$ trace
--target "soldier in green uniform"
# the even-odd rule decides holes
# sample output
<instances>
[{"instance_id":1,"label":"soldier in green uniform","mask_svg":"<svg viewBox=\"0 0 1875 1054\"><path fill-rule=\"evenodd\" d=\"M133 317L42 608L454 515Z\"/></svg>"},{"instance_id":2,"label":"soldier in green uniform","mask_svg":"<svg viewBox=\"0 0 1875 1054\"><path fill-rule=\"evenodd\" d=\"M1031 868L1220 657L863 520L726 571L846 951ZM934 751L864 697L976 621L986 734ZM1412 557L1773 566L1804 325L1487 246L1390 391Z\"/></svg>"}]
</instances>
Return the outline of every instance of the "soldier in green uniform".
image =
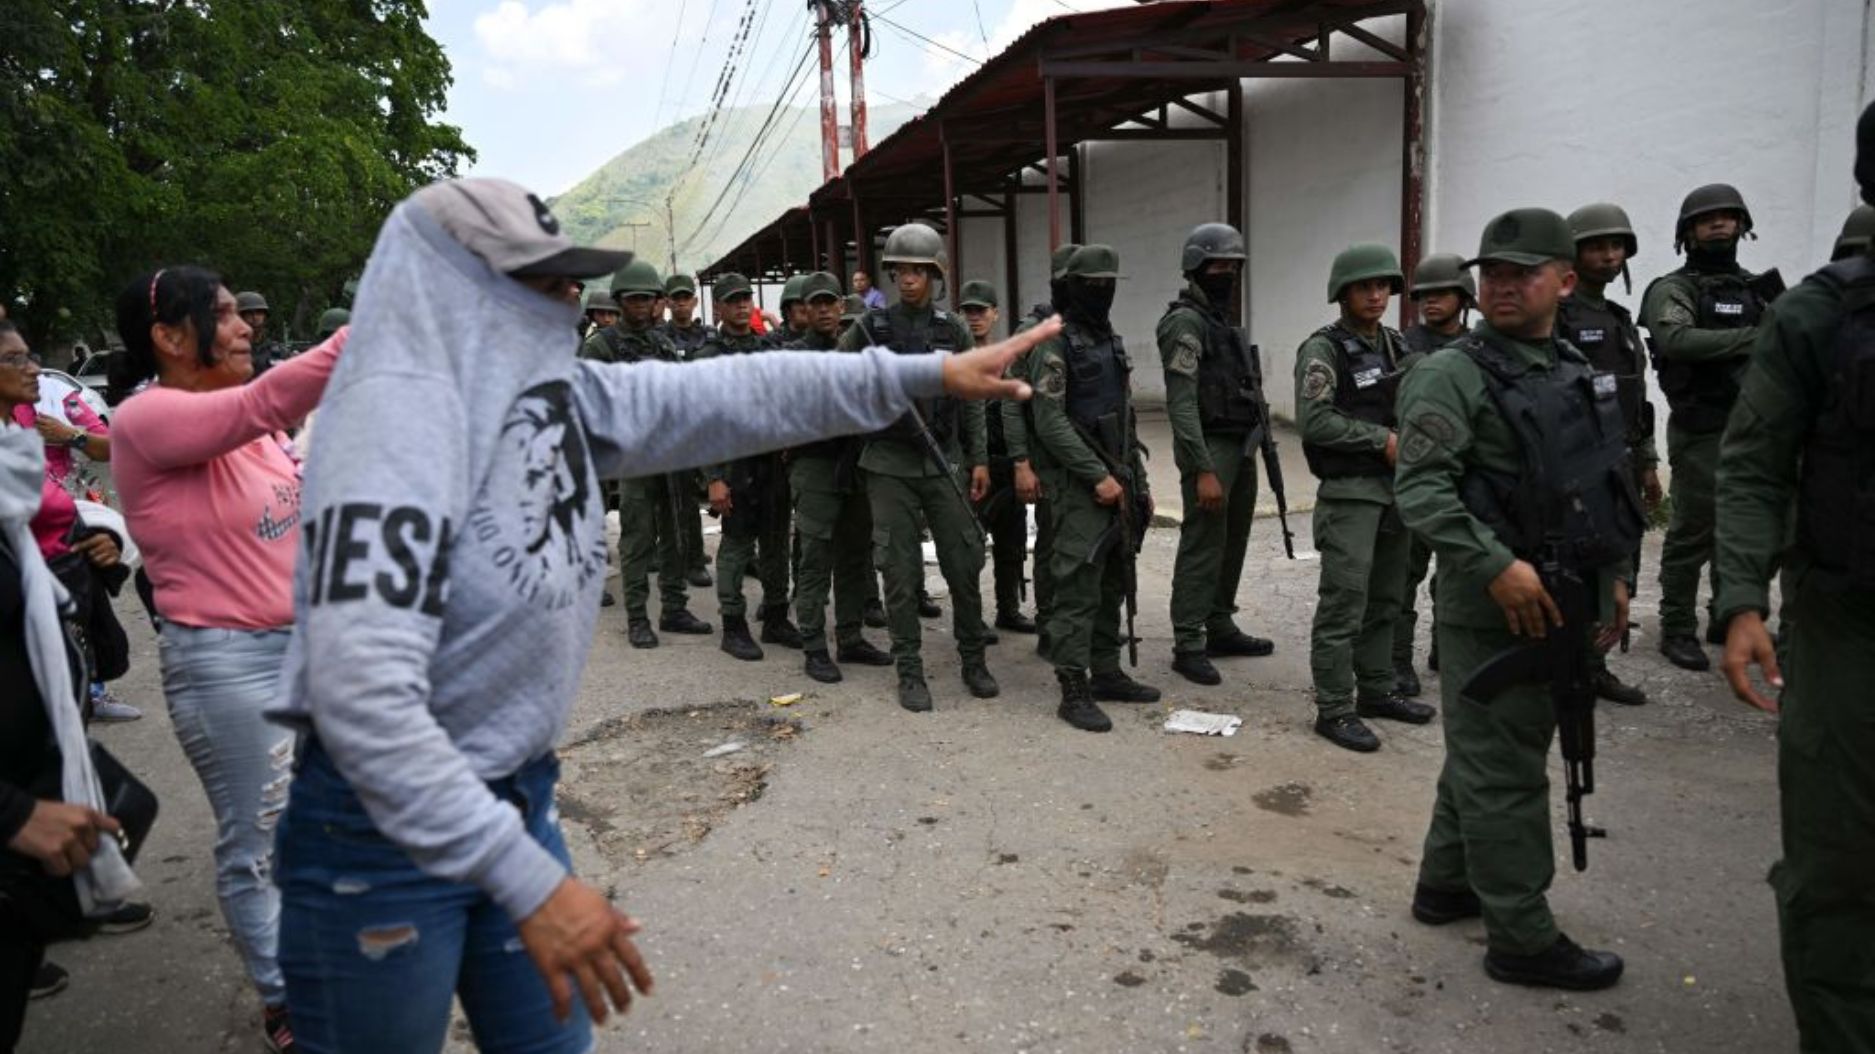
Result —
<instances>
[{"instance_id":1,"label":"soldier in green uniform","mask_svg":"<svg viewBox=\"0 0 1875 1054\"><path fill-rule=\"evenodd\" d=\"M869 554L872 532L870 507L859 477L858 460L862 443L856 436L828 439L791 452L788 468L799 552L795 575L795 615L801 636L806 675L821 683L837 683L844 678L827 646L826 609L831 589L838 662L874 666L892 666L892 657L865 640L862 631L863 610L874 575ZM841 323L841 296L838 278L822 271L804 277L799 292L808 312L809 328L804 337L787 345L789 349L822 351L837 348Z\"/></svg>"},{"instance_id":2,"label":"soldier in green uniform","mask_svg":"<svg viewBox=\"0 0 1875 1054\"><path fill-rule=\"evenodd\" d=\"M620 316L620 307L613 297L610 289L598 284L588 286L584 294L583 309L585 326L582 335L582 343L598 331L617 324Z\"/></svg>"},{"instance_id":3,"label":"soldier in green uniform","mask_svg":"<svg viewBox=\"0 0 1875 1054\"><path fill-rule=\"evenodd\" d=\"M1616 277L1624 277L1639 244L1626 212L1612 203L1594 203L1578 209L1568 217L1576 244L1576 286L1559 306L1555 335L1576 347L1597 371L1614 376L1638 485L1649 511L1660 503L1662 495L1654 433L1654 412L1646 392L1646 351L1628 309L1607 297L1607 287ZM1607 667L1605 656L1593 651L1590 657L1598 697L1624 705L1642 705L1649 701L1642 688L1624 683ZM1633 573L1628 590L1632 600L1641 562L1639 545L1629 558Z\"/></svg>"},{"instance_id":4,"label":"soldier in green uniform","mask_svg":"<svg viewBox=\"0 0 1875 1054\"><path fill-rule=\"evenodd\" d=\"M1367 243L1343 250L1334 260L1328 282L1328 302L1340 305L1340 318L1309 337L1299 348L1295 369L1297 419L1309 468L1320 479L1313 519L1314 544L1321 556L1317 606L1311 633L1311 663L1317 709L1314 731L1339 746L1362 753L1377 750L1381 743L1362 718L1389 719L1424 725L1436 715L1434 708L1403 697L1396 691L1391 660L1394 623L1401 609L1410 539L1394 504L1393 471L1396 458L1395 396L1401 374L1417 361L1398 332L1381 323L1393 295L1404 291L1405 277L1391 249Z\"/></svg>"},{"instance_id":5,"label":"soldier in green uniform","mask_svg":"<svg viewBox=\"0 0 1875 1054\"><path fill-rule=\"evenodd\" d=\"M290 357L290 351L286 345L268 334L269 306L263 295L257 292L248 291L239 293L236 299L237 314L251 329L251 348L252 378L258 378L274 365Z\"/></svg>"},{"instance_id":6,"label":"soldier in green uniform","mask_svg":"<svg viewBox=\"0 0 1875 1054\"><path fill-rule=\"evenodd\" d=\"M1672 514L1662 548L1660 573L1660 651L1677 667L1705 671L1711 664L1699 641L1696 601L1701 570L1713 560L1714 481L1721 435L1738 392L1738 386L1772 290L1737 263L1737 242L1752 231L1752 218L1740 193L1729 185L1715 184L1694 189L1684 200L1676 228L1675 249L1687 253L1686 265L1654 281L1644 293L1641 317L1650 334L1650 347L1659 382L1670 408L1667 435L1671 480ZM1708 615L1708 640L1722 643L1723 628ZM1724 587L1714 563L1711 572L1714 596Z\"/></svg>"},{"instance_id":7,"label":"soldier in green uniform","mask_svg":"<svg viewBox=\"0 0 1875 1054\"><path fill-rule=\"evenodd\" d=\"M1035 623L1038 631L1036 653L1046 659L1050 650L1049 626L1053 597L1053 585L1050 568L1054 533L1049 497L1044 491L1031 459L1032 441L1032 408L1029 402L1006 400L997 405L993 404L988 412L1001 416L1005 446L1011 459L1013 481L1018 498L1025 503L1034 505L1037 529L1034 543L1033 582L1036 607ZM1065 242L1051 253L1051 301L1036 304L1014 329L1014 333L1022 333L1059 312L1062 277L1067 262L1080 245ZM1029 367L1026 355L1011 366L1012 376L1029 376Z\"/></svg>"},{"instance_id":8,"label":"soldier in green uniform","mask_svg":"<svg viewBox=\"0 0 1875 1054\"><path fill-rule=\"evenodd\" d=\"M878 575L872 564L872 553L869 546L867 552L868 575L867 592L862 619L865 626L872 628L887 628L888 622L884 609ZM842 298L840 310L840 332L842 336L866 313L867 307L863 298L856 294L849 293Z\"/></svg>"},{"instance_id":9,"label":"soldier in green uniform","mask_svg":"<svg viewBox=\"0 0 1875 1054\"><path fill-rule=\"evenodd\" d=\"M1875 260L1865 242L1859 252L1826 266L1780 298L1759 339L1723 438L1718 470L1717 549L1722 591L1715 607L1729 627L1722 668L1739 698L1779 715L1778 752L1782 857L1769 874L1777 903L1785 979L1804 1054L1847 1054L1875 1050L1875 764L1875 708L1868 686L1875 681L1875 456ZM1864 201L1875 202L1875 110L1872 105L1858 121L1856 175ZM1768 586L1782 563L1786 646L1775 649L1767 629ZM1784 689L1776 702L1753 687L1746 670L1760 664L1771 686ZM1797 509L1794 544L1789 529L1791 507Z\"/></svg>"},{"instance_id":10,"label":"soldier in green uniform","mask_svg":"<svg viewBox=\"0 0 1875 1054\"><path fill-rule=\"evenodd\" d=\"M665 299L669 309L669 318L661 324L660 331L674 346L684 361L691 360L714 333L714 328L696 318L697 303L695 278L687 274L672 274L664 283ZM708 588L714 584L706 566L709 556L704 549L700 517L695 510L696 502L694 498L683 506L685 513L680 524L687 558L686 579L691 587ZM691 473L698 481L697 491L701 490L700 474Z\"/></svg>"},{"instance_id":11,"label":"soldier in green uniform","mask_svg":"<svg viewBox=\"0 0 1875 1054\"><path fill-rule=\"evenodd\" d=\"M764 653L749 630L743 586L744 570L753 565L764 592L758 618L762 623L761 642L799 649L803 642L789 615L790 513L783 460L779 453L767 453L705 468L710 508L721 518L722 530L717 556L717 592L724 625L721 650L744 661L760 660ZM775 347L767 338L752 331L749 320L753 307L753 286L745 276L732 272L716 278L712 292L719 309L717 331L696 354L699 360L725 355L761 353Z\"/></svg>"},{"instance_id":12,"label":"soldier in green uniform","mask_svg":"<svg viewBox=\"0 0 1875 1054\"><path fill-rule=\"evenodd\" d=\"M1855 256L1865 255L1875 237L1875 206L1864 204L1853 209L1847 218L1833 246L1831 258L1832 262Z\"/></svg>"},{"instance_id":13,"label":"soldier in green uniform","mask_svg":"<svg viewBox=\"0 0 1875 1054\"><path fill-rule=\"evenodd\" d=\"M335 334L337 330L349 324L350 313L347 309L335 307L326 309L319 317L315 333L315 343L322 343Z\"/></svg>"},{"instance_id":14,"label":"soldier in green uniform","mask_svg":"<svg viewBox=\"0 0 1875 1054\"><path fill-rule=\"evenodd\" d=\"M1472 277L1458 254L1434 254L1424 257L1415 267L1407 292L1416 305L1421 319L1402 333L1407 348L1416 355L1427 355L1467 334L1467 311L1476 305L1476 288ZM1422 690L1413 658L1419 589L1431 566L1431 548L1422 537L1410 536L1407 569L1402 595L1403 603L1394 627L1393 656L1395 692L1407 697L1417 697ZM1436 635L1427 661L1435 672L1438 667Z\"/></svg>"},{"instance_id":15,"label":"soldier in green uniform","mask_svg":"<svg viewBox=\"0 0 1875 1054\"><path fill-rule=\"evenodd\" d=\"M1552 336L1557 303L1573 284L1574 238L1562 215L1528 207L1498 216L1485 227L1478 256L1482 321L1466 338L1433 354L1406 376L1398 405L1402 427L1395 495L1403 519L1434 546L1446 753L1411 910L1420 923L1439 925L1482 915L1486 933L1485 971L1500 982L1588 991L1616 984L1624 964L1614 953L1584 950L1560 932L1545 897L1554 874L1547 758L1557 721L1548 684L1514 685L1487 706L1463 694L1476 669L1506 649L1552 632L1589 633L1589 627L1561 626L1560 611L1537 569L1540 545L1552 541L1575 561L1597 611L1594 645L1608 648L1626 627L1628 556L1641 533L1642 515L1614 385L1602 384L1581 354Z\"/></svg>"},{"instance_id":16,"label":"soldier in green uniform","mask_svg":"<svg viewBox=\"0 0 1875 1054\"><path fill-rule=\"evenodd\" d=\"M1028 545L1026 505L1016 492L1015 465L1006 441L1006 430L1000 405L985 408L991 478L990 493L979 508L979 516L991 538L993 550L993 577L997 612L994 627L1018 633L1036 633L1037 625L1020 611ZM969 281L961 288L960 307L976 346L992 344L994 329L1000 319L998 299L993 286L985 281Z\"/></svg>"},{"instance_id":17,"label":"soldier in green uniform","mask_svg":"<svg viewBox=\"0 0 1875 1054\"><path fill-rule=\"evenodd\" d=\"M897 672L899 705L914 712L930 711L933 704L922 666L919 603L923 578L919 516L930 528L941 571L950 589L954 632L962 662L962 678L973 697L992 698L1001 692L984 659L986 629L982 621L979 578L984 558L984 542L969 502L982 499L989 487L984 404L942 399L924 401L892 427L867 437L859 462L872 513L875 562L885 579L885 604ZM934 284L945 275L943 238L924 224L910 223L896 228L888 237L881 258L898 289L899 300L888 307L868 309L841 338L839 347L850 352L881 345L901 355L967 350L974 344L962 321L934 306ZM969 500L959 496L959 462L969 477ZM940 449L932 452L921 438L918 417Z\"/></svg>"},{"instance_id":18,"label":"soldier in green uniform","mask_svg":"<svg viewBox=\"0 0 1875 1054\"><path fill-rule=\"evenodd\" d=\"M809 311L802 291L808 275L800 274L791 276L785 280L779 303L779 308L782 325L775 337L777 345L783 345L804 339L809 328Z\"/></svg>"},{"instance_id":19,"label":"soldier in green uniform","mask_svg":"<svg viewBox=\"0 0 1875 1054\"><path fill-rule=\"evenodd\" d=\"M625 479L618 484L618 505L621 521L621 575L628 617L627 638L635 648L655 648L660 643L648 617L649 577L655 559L661 612L657 628L667 632L699 635L711 633L712 627L688 612L681 549L670 474ZM612 278L612 295L619 311L616 322L591 334L582 346L581 357L604 362L678 361L676 351L654 326L654 304L663 287L654 265L639 257L629 263Z\"/></svg>"},{"instance_id":20,"label":"soldier in green uniform","mask_svg":"<svg viewBox=\"0 0 1875 1054\"><path fill-rule=\"evenodd\" d=\"M1061 687L1058 716L1079 730L1108 732L1112 722L1095 702L1156 703L1161 692L1132 679L1120 668L1121 610L1138 543L1151 521L1153 504L1135 428L1130 386L1131 363L1109 317L1118 277L1118 253L1110 246L1091 244L1079 247L1068 260L1059 286L1064 326L1057 336L1034 347L1026 359L1034 399L1031 456L1049 499L1055 534L1050 569L1054 585L1049 656Z\"/></svg>"},{"instance_id":21,"label":"soldier in green uniform","mask_svg":"<svg viewBox=\"0 0 1875 1054\"><path fill-rule=\"evenodd\" d=\"M1223 680L1210 659L1216 656L1266 656L1273 652L1273 642L1244 633L1235 623L1236 601L1256 500L1258 481L1255 459L1266 426L1261 370L1255 351L1229 316L1246 255L1242 234L1224 223L1205 223L1187 234L1179 265L1188 285L1158 323L1156 337L1165 377L1166 408L1173 435L1173 455L1180 472L1184 510L1171 589L1170 613L1174 634L1173 669L1199 685L1218 685Z\"/></svg>"}]
</instances>

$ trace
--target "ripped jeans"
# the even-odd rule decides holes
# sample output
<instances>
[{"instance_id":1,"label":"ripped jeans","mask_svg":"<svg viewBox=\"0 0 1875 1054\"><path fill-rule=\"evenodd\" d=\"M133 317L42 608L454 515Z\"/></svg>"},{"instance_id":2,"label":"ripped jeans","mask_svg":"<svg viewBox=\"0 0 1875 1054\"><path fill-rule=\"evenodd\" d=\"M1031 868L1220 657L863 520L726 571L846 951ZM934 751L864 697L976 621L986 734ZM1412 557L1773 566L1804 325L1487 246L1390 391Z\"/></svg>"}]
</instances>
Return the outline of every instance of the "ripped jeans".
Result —
<instances>
[{"instance_id":1,"label":"ripped jeans","mask_svg":"<svg viewBox=\"0 0 1875 1054\"><path fill-rule=\"evenodd\" d=\"M490 1054L577 1054L592 1049L591 1023L578 999L564 1025L554 1019L548 988L523 947L513 920L478 887L431 877L377 828L316 737L305 742L286 815L278 831L278 879L284 899L280 952L297 1046L305 1054L424 1054L444 1048L453 997L459 996L479 1049ZM552 798L560 766L548 753L488 787L521 812L529 835L571 867Z\"/></svg>"},{"instance_id":2,"label":"ripped jeans","mask_svg":"<svg viewBox=\"0 0 1875 1054\"><path fill-rule=\"evenodd\" d=\"M209 800L216 822L216 890L220 907L251 978L266 1006L278 1006L286 1000L284 984L276 957L281 898L270 877L274 830L287 802L292 769L294 733L263 718L263 709L273 703L290 631L201 628L163 622L159 644L163 685L174 731Z\"/></svg>"}]
</instances>

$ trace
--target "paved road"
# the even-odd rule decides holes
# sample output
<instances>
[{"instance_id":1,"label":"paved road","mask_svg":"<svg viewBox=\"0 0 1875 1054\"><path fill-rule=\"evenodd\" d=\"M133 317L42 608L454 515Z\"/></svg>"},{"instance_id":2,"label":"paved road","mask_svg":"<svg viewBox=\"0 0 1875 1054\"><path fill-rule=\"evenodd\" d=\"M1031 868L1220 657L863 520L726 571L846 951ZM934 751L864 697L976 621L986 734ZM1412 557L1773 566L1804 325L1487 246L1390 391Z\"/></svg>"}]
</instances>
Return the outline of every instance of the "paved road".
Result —
<instances>
[{"instance_id":1,"label":"paved road","mask_svg":"<svg viewBox=\"0 0 1875 1054\"><path fill-rule=\"evenodd\" d=\"M889 671L857 670L832 689L806 681L792 652L744 665L718 652L713 638L676 640L648 654L627 648L619 609L607 611L571 722L562 810L580 870L648 923L642 942L660 979L659 993L601 1036L601 1051L1220 1051L1224 1052L1773 1051L1795 1044L1777 961L1772 897L1763 880L1776 848L1773 723L1730 702L1716 678L1672 670L1653 651L1651 597L1633 654L1616 662L1658 700L1644 709L1604 708L1593 819L1612 829L1583 876L1560 864L1553 900L1572 937L1625 954L1630 972L1617 990L1587 996L1509 989L1483 979L1479 925L1426 929L1405 911L1442 752L1438 728L1383 727L1380 754L1352 756L1310 735L1306 642L1317 564L1282 560L1272 521L1258 521L1242 595L1245 627L1277 639L1274 658L1229 661L1224 687L1195 689L1172 676L1166 589L1176 532L1154 530L1142 558L1141 677L1168 689L1165 706L1118 708L1112 735L1079 734L1054 718L1052 673L1015 637L990 652L1004 697L976 702L963 692L945 619L925 623L936 713L910 716L894 706ZM252 1051L258 1016L212 898L210 815L163 714L151 635L134 626L135 667L120 690L150 716L100 735L157 787L166 808L141 867L161 917L149 932L57 949L74 986L33 1009L25 1051ZM1240 714L1245 728L1228 740L1166 734L1158 727L1173 706ZM694 608L714 621L714 595L693 590ZM796 690L807 698L783 710L766 700ZM701 754L730 740L745 748L710 760Z\"/></svg>"}]
</instances>

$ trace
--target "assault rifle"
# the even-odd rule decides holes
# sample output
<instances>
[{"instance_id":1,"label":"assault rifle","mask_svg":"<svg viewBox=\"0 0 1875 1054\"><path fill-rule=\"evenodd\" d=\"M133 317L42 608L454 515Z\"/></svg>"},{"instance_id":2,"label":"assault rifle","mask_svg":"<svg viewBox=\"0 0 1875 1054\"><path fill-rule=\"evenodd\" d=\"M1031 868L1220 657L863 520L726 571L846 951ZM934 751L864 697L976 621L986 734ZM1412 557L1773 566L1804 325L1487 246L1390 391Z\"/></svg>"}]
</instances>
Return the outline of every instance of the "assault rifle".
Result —
<instances>
[{"instance_id":1,"label":"assault rifle","mask_svg":"<svg viewBox=\"0 0 1875 1054\"><path fill-rule=\"evenodd\" d=\"M1562 615L1562 627L1552 627L1544 638L1508 648L1481 665L1462 686L1460 695L1488 706L1504 691L1520 685L1547 683L1556 719L1565 773L1568 827L1575 870L1587 870L1587 838L1605 836L1605 832L1583 822L1582 799L1594 791L1594 707L1596 698L1588 656L1592 638L1594 604L1590 578L1562 558L1562 542L1551 540L1545 542L1536 564L1541 581Z\"/></svg>"},{"instance_id":2,"label":"assault rifle","mask_svg":"<svg viewBox=\"0 0 1875 1054\"><path fill-rule=\"evenodd\" d=\"M1117 544L1123 556L1123 579L1126 640L1129 664L1137 669L1138 653L1135 626L1137 607L1137 555L1143 543L1143 528L1149 522L1131 471L1123 457L1114 453L1115 448L1123 450L1127 431L1122 413L1110 413L1096 423L1102 437L1093 436L1080 422L1067 418L1076 434L1100 460L1106 470L1123 488L1112 523L1096 540L1084 561L1087 566L1097 565Z\"/></svg>"},{"instance_id":3,"label":"assault rifle","mask_svg":"<svg viewBox=\"0 0 1875 1054\"><path fill-rule=\"evenodd\" d=\"M914 427L918 441L925 455L939 468L958 498L977 534L979 542L987 541L988 534L977 514L974 506L958 478L958 467L950 461L916 405L907 407L907 415Z\"/></svg>"},{"instance_id":4,"label":"assault rifle","mask_svg":"<svg viewBox=\"0 0 1875 1054\"><path fill-rule=\"evenodd\" d=\"M683 471L666 474L666 485L675 534L675 545L680 557L680 566L687 574L699 555L689 551L690 531L685 519L686 509L691 517L696 517L696 504L694 488L695 471Z\"/></svg>"},{"instance_id":5,"label":"assault rifle","mask_svg":"<svg viewBox=\"0 0 1875 1054\"><path fill-rule=\"evenodd\" d=\"M1276 443L1269 404L1263 392L1260 362L1257 346L1249 343L1242 329L1237 329L1237 342L1248 360L1246 364L1255 384L1253 396L1258 406L1260 423L1246 438L1245 456L1249 455L1249 444L1254 441L1260 453L1267 482L1275 499L1286 558L1296 559L1293 532L1287 522L1287 502L1279 452Z\"/></svg>"}]
</instances>

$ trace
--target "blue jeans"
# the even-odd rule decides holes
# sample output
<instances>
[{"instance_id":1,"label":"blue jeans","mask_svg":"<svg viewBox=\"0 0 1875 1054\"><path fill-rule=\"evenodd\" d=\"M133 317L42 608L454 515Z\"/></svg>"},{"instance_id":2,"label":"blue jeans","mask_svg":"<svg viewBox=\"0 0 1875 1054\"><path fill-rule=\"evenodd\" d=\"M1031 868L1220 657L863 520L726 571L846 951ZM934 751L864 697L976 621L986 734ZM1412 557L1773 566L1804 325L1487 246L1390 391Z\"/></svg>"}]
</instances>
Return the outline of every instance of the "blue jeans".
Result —
<instances>
[{"instance_id":1,"label":"blue jeans","mask_svg":"<svg viewBox=\"0 0 1875 1054\"><path fill-rule=\"evenodd\" d=\"M262 710L273 702L290 631L197 628L166 621L161 625L159 649L164 690L174 731L211 804L217 827L215 850L217 899L247 970L264 1003L273 1007L285 1002L284 982L275 956L281 903L271 877L274 829L285 806L292 774L293 733L264 719Z\"/></svg>"},{"instance_id":2,"label":"blue jeans","mask_svg":"<svg viewBox=\"0 0 1875 1054\"><path fill-rule=\"evenodd\" d=\"M555 1020L547 988L506 912L476 886L437 879L419 869L406 852L378 831L357 796L316 739L307 741L278 838L277 878L285 898L280 950L296 1042L306 1054L416 1054L441 1050L447 1037L452 997L459 994L479 1049L488 1052L583 1052L592 1048L590 1021L577 1002L565 1025ZM522 812L528 834L571 867L552 798L560 767L550 753L530 762L513 775L490 783L490 789Z\"/></svg>"}]
</instances>

